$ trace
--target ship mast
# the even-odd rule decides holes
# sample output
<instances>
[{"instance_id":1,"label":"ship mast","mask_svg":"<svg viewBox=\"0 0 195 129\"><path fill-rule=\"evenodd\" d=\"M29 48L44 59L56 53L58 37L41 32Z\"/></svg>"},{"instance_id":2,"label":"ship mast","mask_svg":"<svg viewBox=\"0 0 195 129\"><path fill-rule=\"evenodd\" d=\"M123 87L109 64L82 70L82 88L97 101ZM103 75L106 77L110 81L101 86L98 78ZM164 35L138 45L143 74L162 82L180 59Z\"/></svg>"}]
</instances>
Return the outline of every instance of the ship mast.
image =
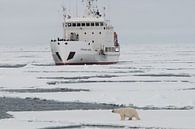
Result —
<instances>
[{"instance_id":1,"label":"ship mast","mask_svg":"<svg viewBox=\"0 0 195 129\"><path fill-rule=\"evenodd\" d=\"M85 16L88 17L101 17L100 13L96 4L95 5L95 1L99 1L97 0L82 0L85 1L86 5Z\"/></svg>"}]
</instances>

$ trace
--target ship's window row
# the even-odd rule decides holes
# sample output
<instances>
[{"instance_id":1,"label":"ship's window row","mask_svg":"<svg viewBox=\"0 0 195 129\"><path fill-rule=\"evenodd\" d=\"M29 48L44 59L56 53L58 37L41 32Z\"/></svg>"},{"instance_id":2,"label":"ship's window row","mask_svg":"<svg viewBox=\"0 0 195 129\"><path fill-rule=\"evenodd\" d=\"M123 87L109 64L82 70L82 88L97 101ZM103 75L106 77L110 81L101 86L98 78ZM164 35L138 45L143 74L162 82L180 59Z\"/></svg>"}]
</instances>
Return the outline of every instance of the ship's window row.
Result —
<instances>
[{"instance_id":1,"label":"ship's window row","mask_svg":"<svg viewBox=\"0 0 195 129\"><path fill-rule=\"evenodd\" d=\"M115 50L115 48L113 47L106 47L105 50L107 52L114 52Z\"/></svg>"},{"instance_id":2,"label":"ship's window row","mask_svg":"<svg viewBox=\"0 0 195 129\"><path fill-rule=\"evenodd\" d=\"M85 27L85 26L88 27L93 26L91 27L96 26L104 26L104 23L102 22L87 22L85 23L67 23L66 22L65 27L82 27L80 26Z\"/></svg>"},{"instance_id":3,"label":"ship's window row","mask_svg":"<svg viewBox=\"0 0 195 129\"><path fill-rule=\"evenodd\" d=\"M92 32L92 35L96 34L94 33L96 32ZM85 36L87 33L88 32L84 32ZM102 33L103 32L99 32L100 36Z\"/></svg>"}]
</instances>

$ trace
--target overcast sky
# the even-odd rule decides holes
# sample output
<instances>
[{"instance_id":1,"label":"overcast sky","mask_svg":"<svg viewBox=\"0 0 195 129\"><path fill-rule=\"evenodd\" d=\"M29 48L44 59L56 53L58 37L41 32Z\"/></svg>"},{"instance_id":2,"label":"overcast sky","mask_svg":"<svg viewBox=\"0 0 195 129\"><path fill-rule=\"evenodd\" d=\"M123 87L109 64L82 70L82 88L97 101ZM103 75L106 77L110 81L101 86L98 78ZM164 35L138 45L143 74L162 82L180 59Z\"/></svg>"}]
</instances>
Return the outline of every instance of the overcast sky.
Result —
<instances>
[{"instance_id":1,"label":"overcast sky","mask_svg":"<svg viewBox=\"0 0 195 129\"><path fill-rule=\"evenodd\" d=\"M108 17L109 17L117 32L119 33L120 41L122 44L145 43L195 43L195 0L99 0L101 6L107 6ZM0 0L0 45L48 45L51 38L58 36L62 36L62 19L61 6L63 5L72 9L77 7L75 3L77 1L80 3L81 0ZM79 9L83 6L79 5Z\"/></svg>"}]
</instances>

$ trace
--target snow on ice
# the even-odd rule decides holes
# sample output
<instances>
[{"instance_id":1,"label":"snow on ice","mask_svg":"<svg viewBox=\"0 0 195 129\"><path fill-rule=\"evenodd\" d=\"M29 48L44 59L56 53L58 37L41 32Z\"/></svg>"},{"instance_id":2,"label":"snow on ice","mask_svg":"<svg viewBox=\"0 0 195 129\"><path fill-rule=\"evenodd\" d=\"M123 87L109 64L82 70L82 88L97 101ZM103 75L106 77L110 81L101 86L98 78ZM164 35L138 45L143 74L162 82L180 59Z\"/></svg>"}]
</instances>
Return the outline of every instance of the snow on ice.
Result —
<instances>
[{"instance_id":1,"label":"snow on ice","mask_svg":"<svg viewBox=\"0 0 195 129\"><path fill-rule=\"evenodd\" d=\"M110 110L102 110L50 111L28 112L7 112L15 117L13 118L0 120L0 128L7 128L9 129L18 127L20 129L32 128L61 127L78 125L78 128L91 128L85 125L116 125L120 128L127 127L141 127L145 128L149 127L162 128L194 128L195 126L193 121L195 114L194 108L195 104L195 80L195 46L191 44L187 45L167 45L141 45L125 46L125 48L121 48L122 52L119 64L111 65L94 65L72 66L55 66L49 48L1 48L0 56L1 60L0 65L0 96L3 97L36 98L59 101L66 102L78 102L99 103L114 104L137 107L141 117L141 121L126 121L122 122L116 114L112 114ZM62 92L54 90L56 92L51 92L53 89L60 89L58 88L79 89L86 89L89 91L69 92ZM34 91L38 91L41 89L46 91L49 89L50 92L30 92L28 89L35 89ZM16 92L20 89L27 89L27 91L28 92ZM147 110L146 107L152 107L159 110ZM189 108L183 108L183 110L173 110L174 109L182 109L182 107L191 107ZM168 110L166 107L172 107L172 110ZM9 90L17 90L14 92L9 92ZM97 128L101 127L93 127Z\"/></svg>"}]
</instances>

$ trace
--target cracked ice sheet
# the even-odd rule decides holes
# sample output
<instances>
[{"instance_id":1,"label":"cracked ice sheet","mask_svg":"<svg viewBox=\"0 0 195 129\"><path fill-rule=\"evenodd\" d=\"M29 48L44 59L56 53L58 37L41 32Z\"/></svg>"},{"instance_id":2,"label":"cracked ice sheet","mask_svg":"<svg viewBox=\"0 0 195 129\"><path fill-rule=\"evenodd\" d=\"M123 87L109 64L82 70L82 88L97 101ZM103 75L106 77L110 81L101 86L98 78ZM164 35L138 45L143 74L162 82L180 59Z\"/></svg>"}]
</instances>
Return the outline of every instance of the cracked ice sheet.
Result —
<instances>
[{"instance_id":1,"label":"cracked ice sheet","mask_svg":"<svg viewBox=\"0 0 195 129\"><path fill-rule=\"evenodd\" d=\"M175 86L174 84L170 85L168 83L164 83L163 85L158 83L150 84L150 82L147 86L144 82L143 86L139 84L119 83L112 83L108 86L102 86L102 84L93 84L93 86L90 85L92 84L83 84L77 85L73 84L65 87L66 88L79 88L88 89L91 91L89 92L81 92L77 93L73 92L67 93L13 93L1 92L1 96L18 97L22 98L29 97L33 97L31 98L37 97L43 99L49 99L59 101L78 102L76 101L82 102L99 103L120 104L130 105L132 104L136 106L140 106L142 107L146 106L151 105L159 107L164 107L172 105L178 107L189 106L193 106L193 108L195 104L194 97L195 95L193 90L185 91L181 90L179 90L183 88L183 84L177 85ZM184 86L188 88L188 85Z\"/></svg>"}]
</instances>

